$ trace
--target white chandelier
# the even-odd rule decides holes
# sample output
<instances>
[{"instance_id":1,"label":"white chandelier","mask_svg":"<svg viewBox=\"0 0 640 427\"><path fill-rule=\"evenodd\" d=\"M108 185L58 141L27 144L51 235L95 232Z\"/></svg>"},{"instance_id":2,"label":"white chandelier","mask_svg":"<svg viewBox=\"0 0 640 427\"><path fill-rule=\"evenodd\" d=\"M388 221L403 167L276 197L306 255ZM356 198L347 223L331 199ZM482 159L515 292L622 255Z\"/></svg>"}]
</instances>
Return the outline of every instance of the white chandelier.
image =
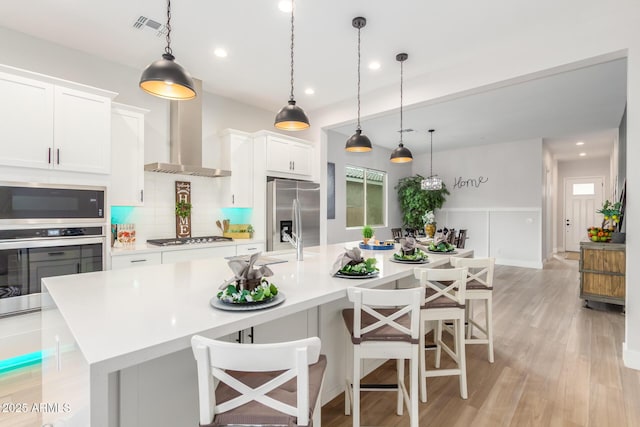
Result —
<instances>
[{"instance_id":1,"label":"white chandelier","mask_svg":"<svg viewBox=\"0 0 640 427\"><path fill-rule=\"evenodd\" d=\"M426 178L421 181L421 188L428 191L441 190L443 186L442 179L434 175L432 169L433 136L434 129L430 129L429 132L431 136L430 149L430 176Z\"/></svg>"}]
</instances>

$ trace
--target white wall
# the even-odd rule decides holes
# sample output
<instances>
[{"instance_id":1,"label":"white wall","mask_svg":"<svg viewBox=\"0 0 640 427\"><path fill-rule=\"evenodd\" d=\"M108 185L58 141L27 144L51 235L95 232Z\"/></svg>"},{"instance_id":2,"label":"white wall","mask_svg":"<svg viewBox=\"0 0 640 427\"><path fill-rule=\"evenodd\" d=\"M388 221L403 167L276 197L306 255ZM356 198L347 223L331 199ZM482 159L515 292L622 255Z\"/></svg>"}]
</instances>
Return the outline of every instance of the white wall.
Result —
<instances>
[{"instance_id":1,"label":"white wall","mask_svg":"<svg viewBox=\"0 0 640 427\"><path fill-rule=\"evenodd\" d=\"M556 180L553 156L547 148L543 146L543 161L542 168L543 188L542 205L543 209L542 232L542 258L543 262L551 258L554 251L555 240L554 240L556 221L554 214L555 200L557 191L556 188Z\"/></svg>"},{"instance_id":2,"label":"white wall","mask_svg":"<svg viewBox=\"0 0 640 427\"><path fill-rule=\"evenodd\" d=\"M169 160L168 119L169 101L146 94L138 86L141 70L131 68L1 27L0 39L6 41L0 63L112 91L119 93L115 101L148 109L149 113L145 115L145 163L157 161L165 162ZM216 234L215 219L223 219L219 209L223 206L223 187L229 184L229 178L207 178L151 173L145 173L145 207L133 209L128 221L137 224L138 240L175 236L175 217L173 208L174 182L178 179L192 182L193 223L192 236ZM220 157L218 133L226 127L252 132L263 129L270 129L273 125L274 113L206 92L202 94L203 112L203 165L210 167L228 167L228 160ZM9 176L11 181L37 181L107 185L109 179L99 176L85 176L67 173L44 174L39 171L13 169L0 172Z\"/></svg>"},{"instance_id":3,"label":"white wall","mask_svg":"<svg viewBox=\"0 0 640 427\"><path fill-rule=\"evenodd\" d=\"M442 209L436 212L437 228L468 229L466 247L474 249L476 256L494 256L500 264L542 268L542 191L543 181L542 168L543 160L541 139L492 144L434 153L434 173L441 177L450 193ZM429 154L415 155L412 172L426 177L429 173Z\"/></svg>"},{"instance_id":4,"label":"white wall","mask_svg":"<svg viewBox=\"0 0 640 427\"><path fill-rule=\"evenodd\" d=\"M565 234L564 201L565 193L564 182L566 178L589 177L600 177L604 178L603 200L611 198L610 171L609 157L600 157L602 158L582 159L570 161L558 161L558 178L557 182L558 202L556 217L558 226L556 231L556 235L559 251L563 251Z\"/></svg>"},{"instance_id":5,"label":"white wall","mask_svg":"<svg viewBox=\"0 0 640 427\"><path fill-rule=\"evenodd\" d=\"M336 206L335 219L327 220L327 243L361 240L361 227L346 229L346 188L345 169L347 165L364 167L387 172L387 227L378 227L374 228L375 235L378 240L392 239L390 228L402 226L402 218L396 192L394 188L399 179L411 175L411 164L394 164L389 161L391 151L374 145L374 149L367 153L351 153L344 150L345 143L347 138L340 134L332 131L328 133L329 139L329 148L327 161L335 163L336 176L335 183L335 190ZM321 217L326 218L326 209L320 209L323 213Z\"/></svg>"}]
</instances>

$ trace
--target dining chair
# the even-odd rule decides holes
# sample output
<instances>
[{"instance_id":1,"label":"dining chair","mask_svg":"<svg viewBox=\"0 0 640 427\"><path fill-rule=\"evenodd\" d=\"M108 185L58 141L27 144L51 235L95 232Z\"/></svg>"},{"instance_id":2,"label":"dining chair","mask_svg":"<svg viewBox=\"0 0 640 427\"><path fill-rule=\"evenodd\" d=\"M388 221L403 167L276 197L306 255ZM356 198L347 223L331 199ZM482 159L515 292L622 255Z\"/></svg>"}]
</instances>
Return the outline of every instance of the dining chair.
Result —
<instances>
[{"instance_id":1,"label":"dining chair","mask_svg":"<svg viewBox=\"0 0 640 427\"><path fill-rule=\"evenodd\" d=\"M493 281L495 262L495 258L473 258L451 257L450 262L453 267L464 267L468 268L466 283L466 292L465 297L467 301L465 318L467 326L465 344L487 344L488 358L490 364L494 362L492 307ZM474 317L474 301L478 300L484 301L485 311L484 320L484 324L480 324ZM473 337L474 327L478 329L483 335L482 337Z\"/></svg>"},{"instance_id":2,"label":"dining chair","mask_svg":"<svg viewBox=\"0 0 640 427\"><path fill-rule=\"evenodd\" d=\"M467 238L467 229L460 229L457 237L454 244L457 248L463 249L465 247L465 243Z\"/></svg>"},{"instance_id":3,"label":"dining chair","mask_svg":"<svg viewBox=\"0 0 640 427\"><path fill-rule=\"evenodd\" d=\"M347 289L349 300L354 304L353 308L343 310L343 319L352 344L353 360L351 376L347 378L345 390L345 415L352 414L353 427L360 427L360 390L373 391L397 391L396 413L402 416L405 403L409 411L411 427L419 427L418 404L420 306L425 294L424 288L397 289L391 290L366 289L351 287ZM397 377L397 386L371 385L360 384L361 372L361 363L362 359L396 359ZM404 379L405 358L409 360L410 378L410 386L408 392Z\"/></svg>"},{"instance_id":4,"label":"dining chair","mask_svg":"<svg viewBox=\"0 0 640 427\"><path fill-rule=\"evenodd\" d=\"M395 242L399 242L402 237L402 229L400 228L392 228L391 230L392 236Z\"/></svg>"},{"instance_id":5,"label":"dining chair","mask_svg":"<svg viewBox=\"0 0 640 427\"><path fill-rule=\"evenodd\" d=\"M200 413L199 418L201 427L230 425L289 426L308 426L321 427L321 391L326 365L325 355L320 355L321 341L316 337L293 341L270 344L243 344L223 342L195 335L191 341L197 365Z\"/></svg>"},{"instance_id":6,"label":"dining chair","mask_svg":"<svg viewBox=\"0 0 640 427\"><path fill-rule=\"evenodd\" d=\"M449 229L445 237L447 242L453 245L455 245L456 234L456 230L454 229Z\"/></svg>"},{"instance_id":7,"label":"dining chair","mask_svg":"<svg viewBox=\"0 0 640 427\"><path fill-rule=\"evenodd\" d=\"M465 296L467 268L436 269L422 268L415 268L414 275L425 289L425 299L420 312L420 386L422 402L427 402L426 378L455 375L459 376L460 394L463 399L467 399L468 395L467 390L466 365L464 327L465 315ZM427 322L436 322L434 338L436 348L435 369L426 370L425 338ZM453 350L442 339L443 322L448 321L453 322ZM456 364L455 368L440 369L440 362L442 350L446 352Z\"/></svg>"}]
</instances>

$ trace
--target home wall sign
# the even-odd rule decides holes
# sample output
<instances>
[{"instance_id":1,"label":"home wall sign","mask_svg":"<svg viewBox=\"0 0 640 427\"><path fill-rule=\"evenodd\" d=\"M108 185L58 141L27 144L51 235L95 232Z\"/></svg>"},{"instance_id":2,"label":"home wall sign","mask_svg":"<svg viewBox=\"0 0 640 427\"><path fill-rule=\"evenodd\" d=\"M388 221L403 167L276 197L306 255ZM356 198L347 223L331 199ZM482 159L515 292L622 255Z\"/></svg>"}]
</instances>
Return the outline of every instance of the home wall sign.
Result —
<instances>
[{"instance_id":1,"label":"home wall sign","mask_svg":"<svg viewBox=\"0 0 640 427\"><path fill-rule=\"evenodd\" d=\"M461 176L460 177L454 178L454 182L453 189L472 188L478 188L483 184L488 182L489 178L482 176L478 176L478 178L470 178L466 179Z\"/></svg>"},{"instance_id":2,"label":"home wall sign","mask_svg":"<svg viewBox=\"0 0 640 427\"><path fill-rule=\"evenodd\" d=\"M176 219L176 238L182 238L191 237L191 183L184 181L176 181L175 184Z\"/></svg>"}]
</instances>

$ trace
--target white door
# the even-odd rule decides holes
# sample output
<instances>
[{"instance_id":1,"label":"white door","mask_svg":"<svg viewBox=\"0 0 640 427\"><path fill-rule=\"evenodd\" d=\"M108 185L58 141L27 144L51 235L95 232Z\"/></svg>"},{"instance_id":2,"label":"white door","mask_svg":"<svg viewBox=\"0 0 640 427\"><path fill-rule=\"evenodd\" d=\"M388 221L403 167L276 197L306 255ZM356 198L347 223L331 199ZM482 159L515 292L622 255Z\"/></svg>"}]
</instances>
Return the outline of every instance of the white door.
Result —
<instances>
[{"instance_id":1,"label":"white door","mask_svg":"<svg viewBox=\"0 0 640 427\"><path fill-rule=\"evenodd\" d=\"M601 225L602 219L602 215L595 213L603 204L603 177L588 177L586 178L569 178L565 179L565 216L564 220L565 234L565 251L579 251L579 243L587 237L587 228L591 226L597 226Z\"/></svg>"}]
</instances>

